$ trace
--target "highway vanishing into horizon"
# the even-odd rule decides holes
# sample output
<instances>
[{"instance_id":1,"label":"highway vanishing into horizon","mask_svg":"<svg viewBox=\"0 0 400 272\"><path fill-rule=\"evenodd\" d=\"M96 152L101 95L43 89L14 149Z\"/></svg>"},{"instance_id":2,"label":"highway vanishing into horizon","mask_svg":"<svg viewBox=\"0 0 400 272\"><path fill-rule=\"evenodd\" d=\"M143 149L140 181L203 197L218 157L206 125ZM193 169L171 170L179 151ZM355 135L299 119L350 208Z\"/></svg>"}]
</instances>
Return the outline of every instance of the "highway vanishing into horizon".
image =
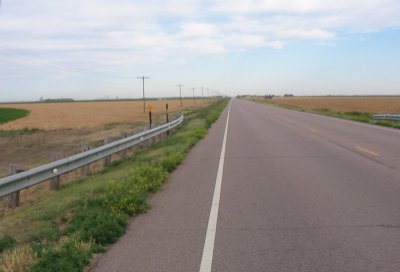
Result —
<instances>
[{"instance_id":1,"label":"highway vanishing into horizon","mask_svg":"<svg viewBox=\"0 0 400 272\"><path fill-rule=\"evenodd\" d=\"M161 191L154 195L149 212L130 220L128 232L103 255L98 256L89 271L164 271L168 272L187 271L261 271L276 272L344 271L399 272L400 266L400 130L381 127L284 109L243 100L232 99L230 104L209 131L208 135L195 146Z\"/></svg>"}]
</instances>

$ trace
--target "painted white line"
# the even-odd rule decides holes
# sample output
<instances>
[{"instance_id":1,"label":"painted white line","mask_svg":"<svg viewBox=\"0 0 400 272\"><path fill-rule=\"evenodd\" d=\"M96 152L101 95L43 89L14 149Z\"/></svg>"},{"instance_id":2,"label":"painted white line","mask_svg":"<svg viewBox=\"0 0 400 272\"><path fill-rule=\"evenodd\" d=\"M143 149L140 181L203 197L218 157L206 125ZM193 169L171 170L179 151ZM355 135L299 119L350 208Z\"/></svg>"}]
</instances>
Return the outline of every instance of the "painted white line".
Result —
<instances>
[{"instance_id":1,"label":"painted white line","mask_svg":"<svg viewBox=\"0 0 400 272\"><path fill-rule=\"evenodd\" d=\"M214 250L214 245L217 226L217 222L219 206L222 181L223 173L226 144L228 128L230 112L231 103L230 102L227 118L225 131L223 141L220 157L217 176L211 208L209 218L204 247L201 262L200 268L199 272L210 272L212 267L213 254Z\"/></svg>"}]
</instances>

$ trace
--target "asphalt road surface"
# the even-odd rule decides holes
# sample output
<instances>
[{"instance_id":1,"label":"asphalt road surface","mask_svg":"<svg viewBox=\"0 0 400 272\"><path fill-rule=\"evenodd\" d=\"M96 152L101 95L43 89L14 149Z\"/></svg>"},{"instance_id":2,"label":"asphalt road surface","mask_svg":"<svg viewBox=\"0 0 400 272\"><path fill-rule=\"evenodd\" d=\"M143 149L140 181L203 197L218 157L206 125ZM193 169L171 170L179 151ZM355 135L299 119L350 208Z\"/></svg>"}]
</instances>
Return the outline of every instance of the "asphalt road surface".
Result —
<instances>
[{"instance_id":1,"label":"asphalt road surface","mask_svg":"<svg viewBox=\"0 0 400 272\"><path fill-rule=\"evenodd\" d=\"M152 209L146 214L131 220L127 233L105 254L99 257L90 271L202 271L295 271L372 271L400 271L400 131L305 113L296 112L251 102L233 99L230 109L226 109L219 120L209 131L209 135L194 148L181 166L172 174L169 182L152 199Z\"/></svg>"}]
</instances>

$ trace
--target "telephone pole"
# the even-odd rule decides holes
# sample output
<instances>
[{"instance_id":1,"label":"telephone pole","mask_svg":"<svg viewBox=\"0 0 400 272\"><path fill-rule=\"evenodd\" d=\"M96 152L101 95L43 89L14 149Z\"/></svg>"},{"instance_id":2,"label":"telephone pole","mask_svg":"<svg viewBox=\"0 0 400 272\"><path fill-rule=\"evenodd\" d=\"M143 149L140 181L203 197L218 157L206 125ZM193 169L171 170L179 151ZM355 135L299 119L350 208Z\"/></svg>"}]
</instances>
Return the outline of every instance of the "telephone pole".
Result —
<instances>
[{"instance_id":1,"label":"telephone pole","mask_svg":"<svg viewBox=\"0 0 400 272\"><path fill-rule=\"evenodd\" d=\"M178 84L177 87L179 87L180 93L180 100L181 108L183 106L182 99L181 91L181 87L185 85L181 84Z\"/></svg>"},{"instance_id":2,"label":"telephone pole","mask_svg":"<svg viewBox=\"0 0 400 272\"><path fill-rule=\"evenodd\" d=\"M196 105L195 92L195 88L192 88L193 92L194 105L195 103Z\"/></svg>"},{"instance_id":3,"label":"telephone pole","mask_svg":"<svg viewBox=\"0 0 400 272\"><path fill-rule=\"evenodd\" d=\"M142 77L138 77L136 78L142 80L143 84L143 110L144 114L146 112L145 97L144 85L145 79L149 79L149 77L143 76Z\"/></svg>"},{"instance_id":4,"label":"telephone pole","mask_svg":"<svg viewBox=\"0 0 400 272\"><path fill-rule=\"evenodd\" d=\"M202 101L204 104L204 88L202 85L201 89L202 87Z\"/></svg>"}]
</instances>

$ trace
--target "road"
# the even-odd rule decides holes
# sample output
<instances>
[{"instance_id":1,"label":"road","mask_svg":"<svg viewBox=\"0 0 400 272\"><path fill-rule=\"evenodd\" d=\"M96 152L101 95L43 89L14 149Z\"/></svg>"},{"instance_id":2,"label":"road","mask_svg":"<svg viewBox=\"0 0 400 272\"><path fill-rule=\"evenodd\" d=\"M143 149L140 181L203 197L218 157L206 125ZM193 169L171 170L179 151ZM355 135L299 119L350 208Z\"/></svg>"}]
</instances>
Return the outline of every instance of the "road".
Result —
<instances>
[{"instance_id":1,"label":"road","mask_svg":"<svg viewBox=\"0 0 400 272\"><path fill-rule=\"evenodd\" d=\"M209 135L194 148L181 166L174 172L162 191L156 194L152 200L152 209L146 214L131 220L128 231L107 253L98 258L91 271L302 271L400 271L400 131L305 113L291 111L247 101L233 99L230 107L210 130Z\"/></svg>"}]
</instances>

